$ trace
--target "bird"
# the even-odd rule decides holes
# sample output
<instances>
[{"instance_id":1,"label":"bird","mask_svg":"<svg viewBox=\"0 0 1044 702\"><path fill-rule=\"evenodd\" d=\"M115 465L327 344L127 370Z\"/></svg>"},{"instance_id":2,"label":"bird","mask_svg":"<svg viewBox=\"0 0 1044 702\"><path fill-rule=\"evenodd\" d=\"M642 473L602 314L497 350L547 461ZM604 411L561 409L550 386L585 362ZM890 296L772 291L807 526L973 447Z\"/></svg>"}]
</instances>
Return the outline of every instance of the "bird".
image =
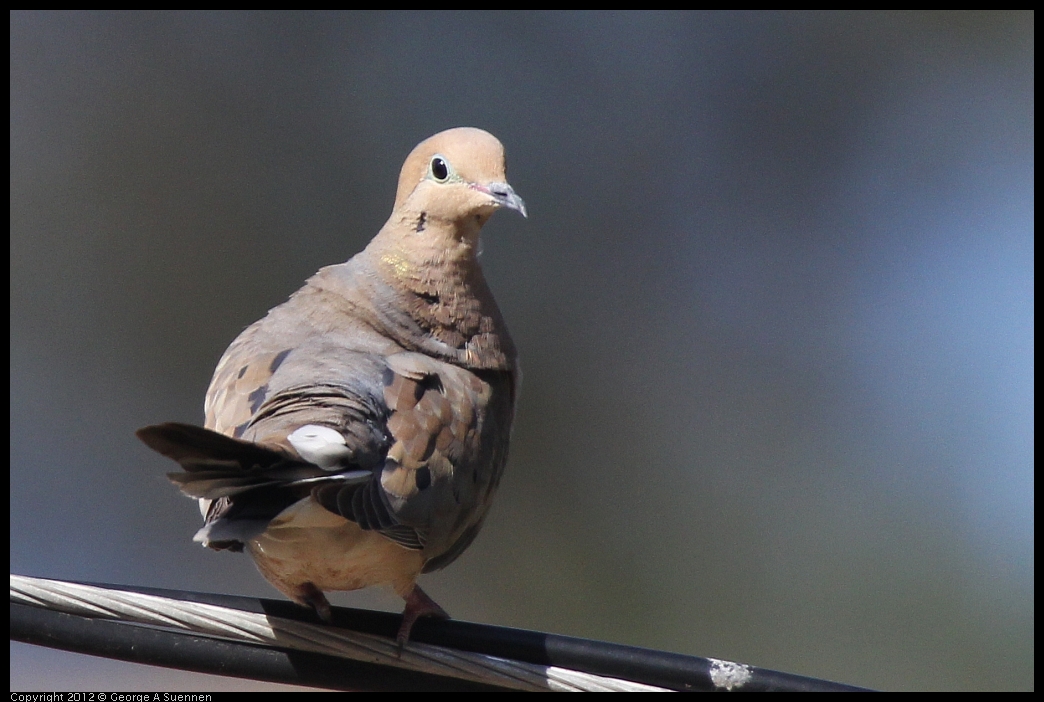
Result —
<instances>
[{"instance_id":1,"label":"bird","mask_svg":"<svg viewBox=\"0 0 1044 702\"><path fill-rule=\"evenodd\" d=\"M508 208L528 217L525 204L506 180L504 148L498 139L482 129L463 127L440 132L416 145L402 166L391 216L367 246L346 262L322 268L292 296L242 332L221 356L206 395L204 427L172 422L139 428L136 435L150 448L180 463L181 470L167 475L183 494L198 500L205 522L193 539L214 550L246 551L274 587L327 622L333 617L325 593L388 584L406 601L397 640L401 649L419 616L450 616L416 584L419 575L447 567L473 542L486 517L506 463L520 375L516 348L479 265L479 234L495 210Z\"/></svg>"}]
</instances>

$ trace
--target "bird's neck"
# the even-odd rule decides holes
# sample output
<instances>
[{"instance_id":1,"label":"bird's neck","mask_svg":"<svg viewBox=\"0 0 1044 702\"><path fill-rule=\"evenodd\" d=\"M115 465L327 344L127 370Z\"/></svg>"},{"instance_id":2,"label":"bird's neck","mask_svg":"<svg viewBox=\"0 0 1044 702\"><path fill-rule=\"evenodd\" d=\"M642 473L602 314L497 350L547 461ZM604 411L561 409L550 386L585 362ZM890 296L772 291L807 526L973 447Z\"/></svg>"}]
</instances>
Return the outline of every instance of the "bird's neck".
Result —
<instances>
[{"instance_id":1,"label":"bird's neck","mask_svg":"<svg viewBox=\"0 0 1044 702\"><path fill-rule=\"evenodd\" d=\"M515 363L515 349L500 312L484 278L477 259L478 235L484 220L468 220L462 223L437 222L417 214L404 221L402 217L393 219L360 255L365 257L385 290L378 298L391 296L395 305L378 305L377 312L384 326L398 338L406 337L407 348L443 356L455 364L473 368L512 370ZM410 319L394 319L386 312L390 309L404 310Z\"/></svg>"}]
</instances>

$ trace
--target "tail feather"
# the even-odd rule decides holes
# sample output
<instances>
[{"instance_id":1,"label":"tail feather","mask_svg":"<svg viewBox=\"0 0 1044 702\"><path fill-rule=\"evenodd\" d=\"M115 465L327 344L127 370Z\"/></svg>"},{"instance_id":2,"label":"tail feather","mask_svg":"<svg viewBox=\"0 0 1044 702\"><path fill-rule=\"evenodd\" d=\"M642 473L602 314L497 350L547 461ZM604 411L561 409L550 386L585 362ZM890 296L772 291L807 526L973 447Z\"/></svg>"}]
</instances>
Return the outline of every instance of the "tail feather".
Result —
<instances>
[{"instance_id":1,"label":"tail feather","mask_svg":"<svg viewBox=\"0 0 1044 702\"><path fill-rule=\"evenodd\" d=\"M241 550L244 544L262 532L273 518L298 501L313 496L328 511L356 522L364 529L375 529L407 548L423 548L423 540L413 528L400 525L382 501L373 470L345 464L339 470L329 470L308 462L283 448L261 445L229 437L205 428L177 423L167 423L138 429L137 435L147 446L181 464L183 471L168 473L168 477L185 495L204 501L205 524L194 539L211 548Z\"/></svg>"},{"instance_id":2,"label":"tail feather","mask_svg":"<svg viewBox=\"0 0 1044 702\"><path fill-rule=\"evenodd\" d=\"M179 487L183 494L194 498L216 500L267 487L301 485L305 493L309 488L304 488L313 478L338 478L320 468L294 457L283 451L236 439L196 426L174 423L143 427L137 433L138 437L152 449L179 462L185 471L169 473L168 478Z\"/></svg>"},{"instance_id":3,"label":"tail feather","mask_svg":"<svg viewBox=\"0 0 1044 702\"><path fill-rule=\"evenodd\" d=\"M222 464L230 468L237 466L241 469L257 468L263 469L294 458L282 451L226 436L202 427L178 423L165 423L141 428L136 433L139 439L152 449L180 463L188 471L213 469Z\"/></svg>"}]
</instances>

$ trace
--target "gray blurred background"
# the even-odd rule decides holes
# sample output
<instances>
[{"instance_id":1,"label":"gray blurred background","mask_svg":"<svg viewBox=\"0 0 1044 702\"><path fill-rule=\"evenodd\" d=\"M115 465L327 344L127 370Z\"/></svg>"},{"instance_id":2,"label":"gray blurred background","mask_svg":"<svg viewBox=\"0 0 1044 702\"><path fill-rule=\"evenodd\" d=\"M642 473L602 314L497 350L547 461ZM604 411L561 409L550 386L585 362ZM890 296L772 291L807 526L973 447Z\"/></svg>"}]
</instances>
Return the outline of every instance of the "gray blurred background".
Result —
<instances>
[{"instance_id":1,"label":"gray blurred background","mask_svg":"<svg viewBox=\"0 0 1044 702\"><path fill-rule=\"evenodd\" d=\"M461 124L488 129L507 146L510 181L528 203L529 220L501 212L486 229L482 264L519 347L525 374L509 466L487 525L471 549L450 568L421 582L455 617L728 659L856 684L893 689L1030 689L1034 685L1033 344L1034 29L1032 13L888 14L435 14L15 13L11 15L11 571L28 575L277 597L245 556L208 551L191 542L200 514L163 476L174 465L146 449L132 434L141 425L171 420L202 423L202 401L213 367L230 340L324 265L345 260L362 248L388 217L402 160L417 141ZM233 689L245 683L11 645L11 689ZM335 596L336 604L402 609L393 593L377 591Z\"/></svg>"}]
</instances>

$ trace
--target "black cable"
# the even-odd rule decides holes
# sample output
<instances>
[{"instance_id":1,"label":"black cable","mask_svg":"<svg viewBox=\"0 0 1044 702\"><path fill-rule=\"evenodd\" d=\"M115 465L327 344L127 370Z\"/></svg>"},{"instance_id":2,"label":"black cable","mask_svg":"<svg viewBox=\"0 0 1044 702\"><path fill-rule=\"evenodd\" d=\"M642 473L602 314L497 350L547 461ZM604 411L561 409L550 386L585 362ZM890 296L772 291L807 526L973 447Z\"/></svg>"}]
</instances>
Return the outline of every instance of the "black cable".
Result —
<instances>
[{"instance_id":1,"label":"black cable","mask_svg":"<svg viewBox=\"0 0 1044 702\"><path fill-rule=\"evenodd\" d=\"M684 691L710 691L718 689L712 679L713 660L699 657L539 632L458 621L421 618L412 629L411 640L435 645L542 665L559 667ZM227 607L321 625L313 611L288 601L161 589L81 582L80 584ZM751 666L745 666L750 678L739 688L745 691L861 691L865 688ZM332 625L345 629L392 638L396 635L402 618L398 614L334 606ZM293 679L299 684L321 684Z\"/></svg>"},{"instance_id":2,"label":"black cable","mask_svg":"<svg viewBox=\"0 0 1044 702\"><path fill-rule=\"evenodd\" d=\"M378 691L508 691L500 687L326 655L230 641L110 620L90 618L12 602L10 606L11 640L74 652L143 664L242 678L339 690Z\"/></svg>"}]
</instances>

